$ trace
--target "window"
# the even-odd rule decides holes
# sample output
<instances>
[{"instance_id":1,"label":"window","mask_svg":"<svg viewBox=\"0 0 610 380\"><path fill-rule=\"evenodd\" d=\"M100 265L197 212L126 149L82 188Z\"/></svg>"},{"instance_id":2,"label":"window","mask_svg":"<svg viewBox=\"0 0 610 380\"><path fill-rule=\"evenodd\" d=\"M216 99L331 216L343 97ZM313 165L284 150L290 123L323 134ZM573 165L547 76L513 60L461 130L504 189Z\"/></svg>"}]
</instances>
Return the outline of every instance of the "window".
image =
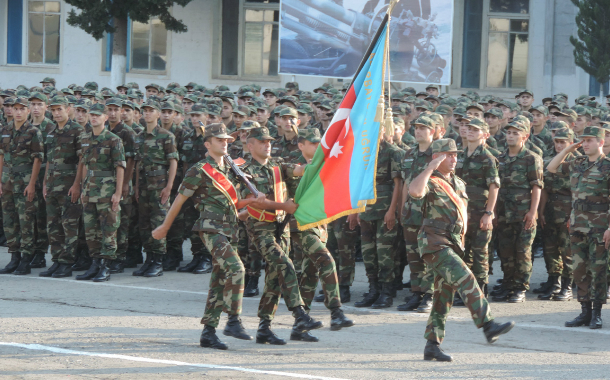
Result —
<instances>
[{"instance_id":1,"label":"window","mask_svg":"<svg viewBox=\"0 0 610 380\"><path fill-rule=\"evenodd\" d=\"M220 70L221 75L256 77L278 75L279 6L279 0L223 0L222 7L221 57Z\"/></svg>"},{"instance_id":2,"label":"window","mask_svg":"<svg viewBox=\"0 0 610 380\"><path fill-rule=\"evenodd\" d=\"M526 88L528 53L528 36L529 20L525 19L489 18L488 52L487 67L487 87Z\"/></svg>"},{"instance_id":3,"label":"window","mask_svg":"<svg viewBox=\"0 0 610 380\"><path fill-rule=\"evenodd\" d=\"M28 63L55 64L59 64L60 50L60 1L28 1L28 16L27 20L28 26Z\"/></svg>"}]
</instances>

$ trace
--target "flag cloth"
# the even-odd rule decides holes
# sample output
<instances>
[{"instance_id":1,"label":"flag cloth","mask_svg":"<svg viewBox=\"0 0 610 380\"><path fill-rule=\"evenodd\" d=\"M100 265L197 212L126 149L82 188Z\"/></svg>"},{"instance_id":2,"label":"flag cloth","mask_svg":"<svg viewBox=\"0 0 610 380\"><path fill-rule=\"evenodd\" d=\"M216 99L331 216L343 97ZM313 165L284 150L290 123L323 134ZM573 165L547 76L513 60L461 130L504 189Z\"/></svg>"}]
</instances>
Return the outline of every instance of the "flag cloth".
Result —
<instances>
[{"instance_id":1,"label":"flag cloth","mask_svg":"<svg viewBox=\"0 0 610 380\"><path fill-rule=\"evenodd\" d=\"M295 195L295 203L300 204L294 215L300 230L304 230L327 223L346 215L364 211L366 204L373 204L376 199L375 184L376 164L379 141L380 123L375 121L383 83L384 50L388 23L384 22L371 45L370 54L357 73L353 82L341 103L324 135L311 163L307 167Z\"/></svg>"}]
</instances>

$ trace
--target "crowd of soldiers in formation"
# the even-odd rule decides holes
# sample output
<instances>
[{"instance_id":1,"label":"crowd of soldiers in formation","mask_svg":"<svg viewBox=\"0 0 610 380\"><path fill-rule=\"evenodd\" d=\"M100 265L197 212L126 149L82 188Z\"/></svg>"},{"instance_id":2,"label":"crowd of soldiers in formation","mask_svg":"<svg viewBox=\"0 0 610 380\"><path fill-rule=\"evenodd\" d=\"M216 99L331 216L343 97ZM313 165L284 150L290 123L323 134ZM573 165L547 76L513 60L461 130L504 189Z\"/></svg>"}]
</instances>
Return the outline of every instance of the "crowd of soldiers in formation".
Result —
<instances>
[{"instance_id":1,"label":"crowd of soldiers in formation","mask_svg":"<svg viewBox=\"0 0 610 380\"><path fill-rule=\"evenodd\" d=\"M610 166L610 108L583 94L572 102L561 92L536 103L532 90L521 91L511 101L470 91L458 97L441 94L439 86L429 85L423 93L409 87L386 94L386 106L392 110L394 130L381 134L376 176L377 202L358 214L343 217L302 236L294 220L281 224L281 215L295 211L297 205L276 207L273 231L261 232L266 212L254 215L255 206L239 212L235 220L221 215L222 207L210 206L215 195L196 190L206 186L202 163L212 163L210 139L227 142L225 149L233 160L243 159L254 184L269 200L282 201L294 196L301 166L310 161L347 89L325 84L311 92L300 90L297 82L288 82L284 88L261 89L260 85L246 85L233 92L225 85L210 89L195 83L146 86L143 93L135 82L100 90L95 82L58 89L53 78L45 78L40 85L0 91L0 160L3 238L12 258L1 274L28 275L32 268L44 268L49 247L53 265L38 275L57 278L72 276L72 271L84 271L76 280L107 281L112 275L134 267L133 276L156 277L173 270L184 273L209 273L218 266L227 270L224 281L233 273L234 296L223 301L223 275L213 273L210 286L221 289L208 297L201 346L227 349L214 333L222 310L230 314L225 334L249 340L238 318L243 297L259 296L259 278L265 269L265 283L259 308L258 343L286 344L269 329L281 293L296 319L291 340L318 341L309 331L322 325L307 315L312 301L323 302L331 311L331 329L353 326L340 309L341 303L351 302L356 260L363 260L370 288L353 303L357 308L391 308L399 290L411 288L399 310L427 313L433 308L434 274L423 259L418 234L423 225L455 233L457 227L424 217L425 213L409 195L409 184L433 161L431 145L439 139L452 139L459 150L455 174L465 181L468 200L468 222L461 255L485 297L497 302L524 303L532 272L532 246L541 246L549 279L532 290L541 300L570 301L574 282L583 312L565 325L601 328L601 307L608 295L608 226ZM219 264L223 242L204 237L205 232L222 231L227 224L235 232L230 244L235 246L240 263ZM252 157L264 157L267 149L273 163L280 168L287 193L283 200L274 187L272 171ZM499 258L503 277L487 289L494 257ZM182 266L184 239L190 239L193 259ZM169 225L163 223L173 202L183 194L180 204ZM244 198L250 193L231 172L226 172ZM161 226L167 227L163 238L152 231ZM315 294L318 280L323 284L319 295ZM452 305L465 305L458 295ZM225 222L210 228L209 220Z\"/></svg>"}]
</instances>

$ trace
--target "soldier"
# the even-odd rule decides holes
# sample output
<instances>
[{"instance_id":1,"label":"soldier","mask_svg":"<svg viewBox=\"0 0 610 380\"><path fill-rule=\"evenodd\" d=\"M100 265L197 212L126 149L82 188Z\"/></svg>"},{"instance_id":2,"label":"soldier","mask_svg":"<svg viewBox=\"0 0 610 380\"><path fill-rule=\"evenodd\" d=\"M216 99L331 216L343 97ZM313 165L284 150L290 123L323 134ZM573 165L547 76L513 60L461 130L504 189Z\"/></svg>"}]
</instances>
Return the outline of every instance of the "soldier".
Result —
<instances>
[{"instance_id":1,"label":"soldier","mask_svg":"<svg viewBox=\"0 0 610 380\"><path fill-rule=\"evenodd\" d=\"M507 149L499 157L499 172L501 183L501 187L498 205L499 256L501 260L504 276L501 289L492 294L494 301L523 302L528 289L532 270L531 248L536 231L536 220L541 191L543 187L543 166L541 157L526 148L525 144L529 135L530 129L527 125L516 122L511 122L505 127Z\"/></svg>"},{"instance_id":2,"label":"soldier","mask_svg":"<svg viewBox=\"0 0 610 380\"><path fill-rule=\"evenodd\" d=\"M391 143L393 131L389 133L380 134L376 173L376 192L377 200L375 204L366 206L366 210L358 215L359 223L361 228L362 250L363 259L370 289L362 301L356 302L353 306L360 307L370 307L374 309L387 308L393 305L393 287L395 276L395 252L394 247L397 236L396 212L402 189L401 165L404 152Z\"/></svg>"},{"instance_id":3,"label":"soldier","mask_svg":"<svg viewBox=\"0 0 610 380\"><path fill-rule=\"evenodd\" d=\"M166 252L166 239L156 240L152 238L151 231L162 223L169 207L168 202L176 174L179 155L177 149L174 134L157 125L160 114L159 106L155 101L151 100L144 103L142 107L144 118L146 122L146 129L136 136L136 170L137 176L135 193L138 204L140 237L147 255L145 263L137 270L131 273L135 276L155 277L163 275L163 259Z\"/></svg>"},{"instance_id":4,"label":"soldier","mask_svg":"<svg viewBox=\"0 0 610 380\"><path fill-rule=\"evenodd\" d=\"M452 361L452 357L444 352L440 347L445 335L445 323L452 304L455 291L459 293L468 308L477 328L483 327L485 337L489 343L495 342L499 336L508 332L513 328L514 322L499 324L494 321L487 301L478 285L474 276L463 260L463 241L467 226L467 196L464 182L454 174L458 151L454 141L449 139L442 139L434 141L431 147L433 159L420 174L411 181L408 190L410 196L423 212L423 222L417 237L422 257L435 276L433 305L424 336L427 340L424 352L424 360Z\"/></svg>"},{"instance_id":5,"label":"soldier","mask_svg":"<svg viewBox=\"0 0 610 380\"><path fill-rule=\"evenodd\" d=\"M46 77L40 82L43 88L48 87L55 87L56 82L54 78L50 77Z\"/></svg>"},{"instance_id":6,"label":"soldier","mask_svg":"<svg viewBox=\"0 0 610 380\"><path fill-rule=\"evenodd\" d=\"M92 130L83 134L81 143L82 149L83 176L84 180L82 194L84 227L90 255L93 260L91 266L84 274L76 276L76 280L93 280L93 282L101 282L110 280L112 262L116 260L117 240L117 232L120 222L120 209L119 205L122 193L122 184L126 165L124 149L120 138L104 127L108 118L103 104L99 103L91 106L89 111Z\"/></svg>"},{"instance_id":7,"label":"soldier","mask_svg":"<svg viewBox=\"0 0 610 380\"><path fill-rule=\"evenodd\" d=\"M283 178L303 175L304 167L270 161L271 143L273 139L269 134L267 129L262 127L251 130L248 140L248 148L252 155L252 159L245 164L243 168L244 172L252 176L253 181L259 192L266 194L267 198L261 208L248 207L248 211L243 211L240 215L240 219L245 220L252 241L259 250L267 262L265 281L265 286L259 305L258 316L260 320L256 338L257 343L265 344L284 345L286 341L276 336L270 327L279 303L280 294L284 295L284 300L289 310L293 312L296 322L293 331L305 332L322 327L322 323L311 318L304 309L305 305L300 294L295 269L293 264L286 254L289 244L289 230L281 225L280 221L284 213L295 213L297 206L292 200L285 201L285 184ZM246 199L250 194L249 190L243 189L242 194Z\"/></svg>"},{"instance_id":8,"label":"soldier","mask_svg":"<svg viewBox=\"0 0 610 380\"><path fill-rule=\"evenodd\" d=\"M213 269L210 280L208 297L204 314L201 323L205 325L200 338L200 346L224 350L228 348L226 344L220 341L216 333L222 311L230 315L223 334L245 340L252 340L245 330L240 320L244 286L244 267L235 250L235 230L233 226L238 220L237 214L239 209L265 198L262 192L258 198L240 199L240 189L234 174L224 162L223 156L227 154L227 145L233 138L227 134L226 127L222 124L212 124L205 127L204 143L209 156L189 168L180 187L179 193L163 223L153 231L154 238L160 239L166 236L174 219L187 199L192 197L200 214L199 218L192 229L198 232L201 239L213 256Z\"/></svg>"},{"instance_id":9,"label":"soldier","mask_svg":"<svg viewBox=\"0 0 610 380\"><path fill-rule=\"evenodd\" d=\"M606 301L608 289L607 273L608 263L608 249L610 245L610 230L608 223L610 176L610 159L604 155L602 149L605 137L604 130L597 127L586 127L581 135L582 141L572 144L561 151L547 166L548 172L569 174L571 183L572 207L570 219L570 237L574 266L573 273L577 288L578 300L581 304L581 314L574 319L565 323L565 327L576 327L586 325L591 329L598 329L602 327L601 310ZM569 153L575 152L581 145L586 155L565 161Z\"/></svg>"},{"instance_id":10,"label":"soldier","mask_svg":"<svg viewBox=\"0 0 610 380\"><path fill-rule=\"evenodd\" d=\"M492 236L492 223L500 182L498 174L498 163L494 156L486 149L485 140L489 130L488 124L479 118L474 118L469 123L465 150L459 154L455 174L467 182L466 190L468 197L468 218L467 231L465 235L465 255L464 259L473 273L480 289L487 297L487 291L489 264L489 254L488 249Z\"/></svg>"},{"instance_id":11,"label":"soldier","mask_svg":"<svg viewBox=\"0 0 610 380\"><path fill-rule=\"evenodd\" d=\"M534 95L532 91L530 90L525 89L518 94L517 97L522 111L529 111L534 101Z\"/></svg>"},{"instance_id":12,"label":"soldier","mask_svg":"<svg viewBox=\"0 0 610 380\"><path fill-rule=\"evenodd\" d=\"M47 228L53 264L48 270L40 273L39 277L71 277L77 249L79 224L82 216L82 205L80 199L83 165L81 161L82 152L81 139L85 129L79 124L68 118L68 103L66 98L57 96L53 98L50 103L51 112L57 124L49 123L45 131L46 137L47 164L42 187L42 192L46 202Z\"/></svg>"},{"instance_id":13,"label":"soldier","mask_svg":"<svg viewBox=\"0 0 610 380\"><path fill-rule=\"evenodd\" d=\"M572 299L572 283L573 279L572 266L573 261L571 251L569 230L568 226L571 209L571 189L569 173L551 173L547 169L544 173L544 187L542 191L539 209L540 225L544 231L543 237L544 241L544 256L549 278L548 285L534 291L536 293L541 293L538 298L544 300L568 301ZM556 131L555 138L555 150L558 155L567 147L573 143L574 133L568 128ZM565 158L568 162L577 157L578 153L569 153Z\"/></svg>"},{"instance_id":14,"label":"soldier","mask_svg":"<svg viewBox=\"0 0 610 380\"><path fill-rule=\"evenodd\" d=\"M532 128L531 131L531 135L536 137L540 139L545 145L545 150L553 153L555 148L553 138L550 132L546 127L548 119L548 108L541 106L536 107L532 108L528 111L532 114L533 120L531 123Z\"/></svg>"},{"instance_id":15,"label":"soldier","mask_svg":"<svg viewBox=\"0 0 610 380\"><path fill-rule=\"evenodd\" d=\"M9 274L24 275L32 273L30 263L34 255L36 215L39 205L35 187L43 158L44 150L41 132L27 121L29 113L29 103L26 97L16 97L11 107L12 111L13 122L2 128L0 148L0 175L2 179L0 187L0 195L2 199L3 226L7 239L8 251L11 255L11 260L5 268L0 270L0 274Z\"/></svg>"},{"instance_id":16,"label":"soldier","mask_svg":"<svg viewBox=\"0 0 610 380\"><path fill-rule=\"evenodd\" d=\"M301 124L301 121L298 117L297 111L294 108L288 107L280 110L280 122L277 128L283 130L283 136L279 138L279 140L274 141L271 152L271 157L280 157L286 159L294 152L298 152L298 129Z\"/></svg>"}]
</instances>

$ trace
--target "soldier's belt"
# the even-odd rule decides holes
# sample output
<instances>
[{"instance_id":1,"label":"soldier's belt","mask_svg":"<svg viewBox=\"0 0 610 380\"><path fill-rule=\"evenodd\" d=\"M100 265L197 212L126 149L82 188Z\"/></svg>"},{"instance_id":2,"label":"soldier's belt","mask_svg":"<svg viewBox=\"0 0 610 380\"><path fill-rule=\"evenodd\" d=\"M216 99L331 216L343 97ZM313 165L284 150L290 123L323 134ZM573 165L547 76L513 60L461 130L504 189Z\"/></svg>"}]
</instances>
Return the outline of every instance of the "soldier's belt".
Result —
<instances>
[{"instance_id":1,"label":"soldier's belt","mask_svg":"<svg viewBox=\"0 0 610 380\"><path fill-rule=\"evenodd\" d=\"M250 206L247 206L248 214L256 220L261 221L272 223L273 222L281 222L283 219L283 217L274 213L264 210L260 210Z\"/></svg>"},{"instance_id":2,"label":"soldier's belt","mask_svg":"<svg viewBox=\"0 0 610 380\"><path fill-rule=\"evenodd\" d=\"M444 222L431 219L424 219L423 221L423 225L447 231L448 232L455 234L461 234L463 227L463 226L455 224L449 224Z\"/></svg>"},{"instance_id":3,"label":"soldier's belt","mask_svg":"<svg viewBox=\"0 0 610 380\"><path fill-rule=\"evenodd\" d=\"M89 170L87 173L89 177L113 177L114 175L114 171L99 171Z\"/></svg>"},{"instance_id":4,"label":"soldier's belt","mask_svg":"<svg viewBox=\"0 0 610 380\"><path fill-rule=\"evenodd\" d=\"M156 176L163 175L167 173L167 170L159 169L161 170L157 170L147 171L145 173L146 176Z\"/></svg>"},{"instance_id":5,"label":"soldier's belt","mask_svg":"<svg viewBox=\"0 0 610 380\"><path fill-rule=\"evenodd\" d=\"M32 169L32 165L17 165L19 166L9 167L5 167L4 170L8 173L14 173L31 171Z\"/></svg>"},{"instance_id":6,"label":"soldier's belt","mask_svg":"<svg viewBox=\"0 0 610 380\"><path fill-rule=\"evenodd\" d=\"M486 189L482 189L474 186L466 186L466 191L469 198L474 199L488 199L489 193L490 192Z\"/></svg>"},{"instance_id":7,"label":"soldier's belt","mask_svg":"<svg viewBox=\"0 0 610 380\"><path fill-rule=\"evenodd\" d=\"M550 194L549 199L552 201L570 201L572 200L572 196L570 195L554 194Z\"/></svg>"},{"instance_id":8,"label":"soldier's belt","mask_svg":"<svg viewBox=\"0 0 610 380\"><path fill-rule=\"evenodd\" d=\"M48 169L51 170L76 170L78 166L75 164L58 164L56 165L52 163L50 163Z\"/></svg>"},{"instance_id":9,"label":"soldier's belt","mask_svg":"<svg viewBox=\"0 0 610 380\"><path fill-rule=\"evenodd\" d=\"M582 211L608 211L610 208L610 204L589 204L576 201L575 201L572 206L573 210Z\"/></svg>"}]
</instances>

